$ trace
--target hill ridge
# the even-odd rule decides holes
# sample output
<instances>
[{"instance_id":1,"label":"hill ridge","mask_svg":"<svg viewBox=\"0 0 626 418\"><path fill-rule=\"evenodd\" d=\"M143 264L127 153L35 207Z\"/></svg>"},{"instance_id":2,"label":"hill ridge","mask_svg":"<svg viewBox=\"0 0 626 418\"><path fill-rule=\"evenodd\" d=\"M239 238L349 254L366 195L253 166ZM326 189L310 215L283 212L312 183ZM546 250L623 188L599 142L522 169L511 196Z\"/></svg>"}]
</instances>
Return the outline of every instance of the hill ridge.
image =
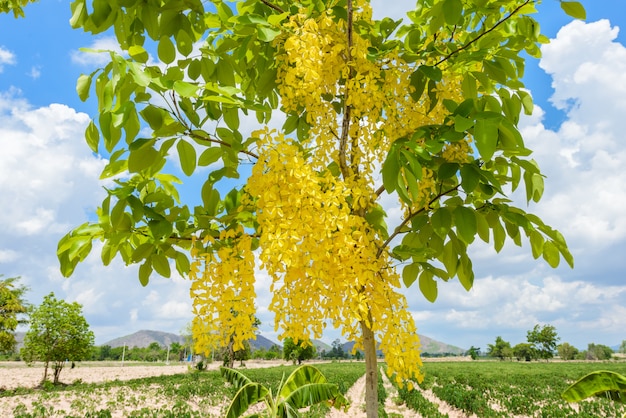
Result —
<instances>
[{"instance_id":1,"label":"hill ridge","mask_svg":"<svg viewBox=\"0 0 626 418\"><path fill-rule=\"evenodd\" d=\"M100 345L108 345L113 348L125 345L129 348L136 347L142 348L149 346L152 342L156 342L163 346L168 346L173 342L185 343L182 336L172 333L153 330L140 330L134 333L116 338L106 342ZM421 343L421 352L424 354L441 354L445 353L462 354L467 350L449 344L438 341L423 335L419 335ZM268 349L274 345L283 346L259 334L256 340L249 341L253 350L260 349ZM332 346L318 340L313 340L313 344L317 347L318 350L323 349L328 351ZM354 343L350 342L342 342L341 345L344 352L350 352Z\"/></svg>"}]
</instances>

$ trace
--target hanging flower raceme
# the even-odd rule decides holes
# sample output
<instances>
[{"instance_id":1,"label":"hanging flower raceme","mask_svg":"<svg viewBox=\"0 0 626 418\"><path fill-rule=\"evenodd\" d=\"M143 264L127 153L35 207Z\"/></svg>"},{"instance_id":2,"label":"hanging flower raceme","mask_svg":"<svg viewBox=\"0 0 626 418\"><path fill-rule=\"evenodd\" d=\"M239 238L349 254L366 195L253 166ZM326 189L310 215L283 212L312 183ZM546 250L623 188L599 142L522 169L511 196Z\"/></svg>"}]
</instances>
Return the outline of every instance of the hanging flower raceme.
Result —
<instances>
[{"instance_id":1,"label":"hanging flower raceme","mask_svg":"<svg viewBox=\"0 0 626 418\"><path fill-rule=\"evenodd\" d=\"M193 262L189 273L192 283L190 293L193 300L193 313L192 332L194 336L196 351L208 354L214 348L226 346L232 342L234 351L243 349L243 342L255 336L254 322L255 306L254 273L254 255L251 248L253 239L246 234L242 227L236 229L223 230L217 240L207 236L202 244L208 251L201 252L194 244L192 252Z\"/></svg>"},{"instance_id":2,"label":"hanging flower raceme","mask_svg":"<svg viewBox=\"0 0 626 418\"><path fill-rule=\"evenodd\" d=\"M380 256L379 248L382 244L363 217L353 213L349 192L354 195L354 182L347 188L345 182L328 171L321 173L315 172L307 161L306 154L298 144L272 131L256 132L259 138L260 160L255 166L245 189L256 201L261 252L259 256L264 268L273 280L271 287L273 298L269 308L275 313L275 327L283 331L280 337L290 337L297 341L308 342L310 338L320 338L327 321L362 348L360 322L364 320L381 341L393 341L392 345L383 342L380 347L389 359L390 371L403 379L421 380L418 337L404 297L396 291L400 284L399 277L386 255ZM369 191L363 190L355 194L369 197Z\"/></svg>"}]
</instances>

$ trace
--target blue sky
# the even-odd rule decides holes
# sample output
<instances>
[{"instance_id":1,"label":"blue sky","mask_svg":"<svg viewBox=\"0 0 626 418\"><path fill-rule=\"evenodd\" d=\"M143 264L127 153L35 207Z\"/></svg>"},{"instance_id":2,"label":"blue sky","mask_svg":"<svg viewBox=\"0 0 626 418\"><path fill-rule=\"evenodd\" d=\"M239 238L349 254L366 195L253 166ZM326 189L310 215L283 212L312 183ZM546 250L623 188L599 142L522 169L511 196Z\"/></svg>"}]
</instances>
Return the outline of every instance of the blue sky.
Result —
<instances>
[{"instance_id":1,"label":"blue sky","mask_svg":"<svg viewBox=\"0 0 626 418\"><path fill-rule=\"evenodd\" d=\"M550 269L544 262L532 260L529 248L506 247L499 255L481 243L472 249L476 278L474 289L468 293L455 281L439 284L439 299L433 305L423 298L416 287L405 290L420 333L462 347L477 346L483 349L499 335L513 344L525 341L526 332L537 323L554 325L562 340L584 349L589 342L614 345L626 339L626 206L626 153L623 121L626 116L626 0L585 1L588 20L574 22L561 11L557 0L544 0L537 17L552 43L544 48L542 61L528 61L525 81L536 101L535 113L521 122L522 134L547 177L543 201L528 208L564 234L575 257L576 268ZM37 305L49 291L69 301L80 301L98 343L145 328L178 332L191 320L188 281L182 278L154 279L146 289L138 283L135 266L125 267L118 259L106 268L101 265L97 247L70 279L61 278L55 253L58 239L71 228L87 220L105 195L98 177L105 160L90 153L83 139L83 131L95 109L94 102L81 103L74 90L77 77L98 67L97 56L80 53L78 47L111 48L114 44L106 34L94 38L69 27L69 1L49 0L27 6L25 19L16 20L11 15L0 15L0 273L7 277L20 276L31 289L26 298ZM266 275L259 273L259 311L264 336L274 338L272 317L265 308L269 304ZM413 2L372 0L376 16L401 17ZM324 340L331 341L339 335L329 333Z\"/></svg>"}]
</instances>

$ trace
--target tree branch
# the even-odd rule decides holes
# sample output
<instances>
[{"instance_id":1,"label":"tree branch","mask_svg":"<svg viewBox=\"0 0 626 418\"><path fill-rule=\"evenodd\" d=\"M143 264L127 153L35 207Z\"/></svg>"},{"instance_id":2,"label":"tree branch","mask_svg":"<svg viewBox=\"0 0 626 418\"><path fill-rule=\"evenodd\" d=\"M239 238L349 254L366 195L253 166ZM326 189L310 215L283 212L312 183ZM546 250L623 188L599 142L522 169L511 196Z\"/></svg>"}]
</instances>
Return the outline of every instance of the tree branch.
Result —
<instances>
[{"instance_id":1,"label":"tree branch","mask_svg":"<svg viewBox=\"0 0 626 418\"><path fill-rule=\"evenodd\" d=\"M194 133L189 129L185 134L190 137L195 139L199 141L206 141L212 143L214 143L231 148L232 148L232 145L225 142L216 138L208 138ZM250 151L244 149L239 151L238 152L249 156L258 160L260 156Z\"/></svg>"},{"instance_id":2,"label":"tree branch","mask_svg":"<svg viewBox=\"0 0 626 418\"><path fill-rule=\"evenodd\" d=\"M347 104L349 96L348 90L346 87L344 95L344 104L342 125L342 129L339 146L339 166L344 179L349 176L348 166L346 161L347 143L349 138L349 134L351 119L351 107ZM352 0L347 0L347 58L346 56L347 65L351 66L352 57L351 52L353 41L352 35L353 29L352 20L353 22L353 13ZM353 70L351 67L345 84L347 85L353 76Z\"/></svg>"},{"instance_id":3,"label":"tree branch","mask_svg":"<svg viewBox=\"0 0 626 418\"><path fill-rule=\"evenodd\" d=\"M409 213L409 215L403 220L401 224L397 226L392 234L388 238L379 248L377 254L377 259L381 255L384 249L394 238L400 234L403 227L407 225L409 221L411 221L413 217L424 212L436 201L442 197L455 191L459 189L461 185L459 183L458 185L444 192L440 192L437 196L433 197L426 206L420 209L414 213Z\"/></svg>"},{"instance_id":4,"label":"tree branch","mask_svg":"<svg viewBox=\"0 0 626 418\"><path fill-rule=\"evenodd\" d=\"M454 55L466 49L486 35L494 30L500 25L508 20L518 12L522 8L535 0L527 0L516 8L508 15L496 23L494 26L482 33L474 39L465 45L451 52L435 64L435 67L442 63L446 61Z\"/></svg>"},{"instance_id":5,"label":"tree branch","mask_svg":"<svg viewBox=\"0 0 626 418\"><path fill-rule=\"evenodd\" d=\"M262 3L274 10L277 11L282 14L283 13L287 13L283 9L276 5L266 0L260 0Z\"/></svg>"}]
</instances>

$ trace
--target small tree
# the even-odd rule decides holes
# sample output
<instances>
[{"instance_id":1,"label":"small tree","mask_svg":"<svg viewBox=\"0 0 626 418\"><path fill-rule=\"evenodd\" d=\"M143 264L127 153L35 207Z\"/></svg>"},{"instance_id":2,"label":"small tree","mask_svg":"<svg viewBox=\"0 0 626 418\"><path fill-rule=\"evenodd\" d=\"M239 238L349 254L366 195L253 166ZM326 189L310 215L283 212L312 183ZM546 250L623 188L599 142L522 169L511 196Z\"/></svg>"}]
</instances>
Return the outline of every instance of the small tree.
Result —
<instances>
[{"instance_id":1,"label":"small tree","mask_svg":"<svg viewBox=\"0 0 626 418\"><path fill-rule=\"evenodd\" d=\"M296 344L293 339L288 337L284 340L283 351L283 355L285 360L291 360L295 365L296 363L301 364L305 360L313 358L316 354L316 350L315 346L310 343L304 346L300 344Z\"/></svg>"},{"instance_id":2,"label":"small tree","mask_svg":"<svg viewBox=\"0 0 626 418\"><path fill-rule=\"evenodd\" d=\"M612 357L614 352L610 347L601 344L589 343L588 346L586 357L587 360L610 360Z\"/></svg>"},{"instance_id":3,"label":"small tree","mask_svg":"<svg viewBox=\"0 0 626 418\"><path fill-rule=\"evenodd\" d=\"M495 344L488 344L488 350L487 352L488 356L493 357L499 358L501 360L508 357L512 357L513 353L511 346L509 342L503 340L501 336L498 336L496 339Z\"/></svg>"},{"instance_id":4,"label":"small tree","mask_svg":"<svg viewBox=\"0 0 626 418\"><path fill-rule=\"evenodd\" d=\"M573 346L566 342L563 343L557 346L557 351L559 355L559 357L563 360L571 360L575 359L579 352L577 348Z\"/></svg>"},{"instance_id":5,"label":"small tree","mask_svg":"<svg viewBox=\"0 0 626 418\"><path fill-rule=\"evenodd\" d=\"M622 340L621 344L619 348L618 352L622 354L626 354L626 340Z\"/></svg>"},{"instance_id":6,"label":"small tree","mask_svg":"<svg viewBox=\"0 0 626 418\"><path fill-rule=\"evenodd\" d=\"M519 361L523 359L526 361L530 361L532 359L536 357L536 352L531 344L527 343L520 343L513 347L513 354L517 359Z\"/></svg>"},{"instance_id":7,"label":"small tree","mask_svg":"<svg viewBox=\"0 0 626 418\"><path fill-rule=\"evenodd\" d=\"M472 346L468 349L467 353L472 359L473 360L477 360L479 356L480 352L480 348Z\"/></svg>"},{"instance_id":8,"label":"small tree","mask_svg":"<svg viewBox=\"0 0 626 418\"><path fill-rule=\"evenodd\" d=\"M550 325L545 325L541 328L537 323L533 329L527 332L527 337L528 343L530 343L536 351L539 358L548 360L554 356L554 351L556 350L557 342L560 339L557 334L554 326Z\"/></svg>"},{"instance_id":9,"label":"small tree","mask_svg":"<svg viewBox=\"0 0 626 418\"><path fill-rule=\"evenodd\" d=\"M27 312L28 305L23 298L24 293L29 289L27 287L18 284L20 278L16 277L4 279L0 276L0 354L6 352L13 352L16 346L15 331L18 325L26 322L24 316Z\"/></svg>"},{"instance_id":10,"label":"small tree","mask_svg":"<svg viewBox=\"0 0 626 418\"><path fill-rule=\"evenodd\" d=\"M25 337L21 355L28 364L38 361L44 362L44 372L42 383L46 381L49 364L53 363L54 377L53 383L58 384L59 376L66 361L78 361L89 358L94 341L94 335L82 314L82 306L76 302L70 303L55 298L53 292L44 297L42 304L31 312L30 328Z\"/></svg>"}]
</instances>

